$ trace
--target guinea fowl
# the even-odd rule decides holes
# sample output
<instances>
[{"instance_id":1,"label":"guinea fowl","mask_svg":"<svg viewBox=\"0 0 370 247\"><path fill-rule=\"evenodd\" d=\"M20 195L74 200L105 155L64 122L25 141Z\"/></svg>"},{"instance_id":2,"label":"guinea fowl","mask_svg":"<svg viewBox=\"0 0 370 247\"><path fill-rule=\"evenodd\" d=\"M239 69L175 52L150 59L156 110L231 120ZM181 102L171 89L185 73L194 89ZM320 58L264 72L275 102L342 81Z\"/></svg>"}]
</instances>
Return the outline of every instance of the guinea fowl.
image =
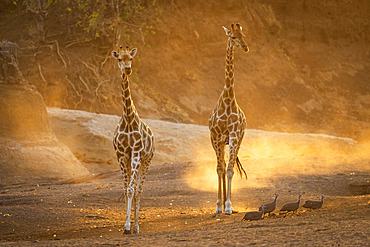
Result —
<instances>
[{"instance_id":1,"label":"guinea fowl","mask_svg":"<svg viewBox=\"0 0 370 247\"><path fill-rule=\"evenodd\" d=\"M303 206L303 207L313 209L317 209L321 208L323 204L323 200L324 196L322 196L321 199L321 201L310 200L306 201L304 205Z\"/></svg>"},{"instance_id":2,"label":"guinea fowl","mask_svg":"<svg viewBox=\"0 0 370 247\"><path fill-rule=\"evenodd\" d=\"M284 205L283 206L280 210L280 212L284 211L288 212L293 211L293 212L297 210L299 207L301 195L299 195L298 200L297 202L293 203L287 203Z\"/></svg>"},{"instance_id":3,"label":"guinea fowl","mask_svg":"<svg viewBox=\"0 0 370 247\"><path fill-rule=\"evenodd\" d=\"M276 202L278 195L275 195L275 197L274 201L263 205L258 209L261 211L262 207L263 206L264 206L264 214L268 214L267 213L269 214L276 209Z\"/></svg>"},{"instance_id":4,"label":"guinea fowl","mask_svg":"<svg viewBox=\"0 0 370 247\"><path fill-rule=\"evenodd\" d=\"M259 210L261 211L255 211L247 212L244 216L242 220L243 221L258 220L262 218L264 213L264 206L261 206L263 207Z\"/></svg>"}]
</instances>

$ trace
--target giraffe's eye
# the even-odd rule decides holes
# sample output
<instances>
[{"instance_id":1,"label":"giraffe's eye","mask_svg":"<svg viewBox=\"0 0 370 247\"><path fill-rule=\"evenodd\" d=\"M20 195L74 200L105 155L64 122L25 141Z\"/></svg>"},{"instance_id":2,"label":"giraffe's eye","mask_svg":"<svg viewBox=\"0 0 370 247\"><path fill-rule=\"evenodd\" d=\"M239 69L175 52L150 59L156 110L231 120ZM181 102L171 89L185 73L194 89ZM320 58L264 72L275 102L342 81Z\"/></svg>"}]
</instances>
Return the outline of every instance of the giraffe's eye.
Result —
<instances>
[{"instance_id":1,"label":"giraffe's eye","mask_svg":"<svg viewBox=\"0 0 370 247\"><path fill-rule=\"evenodd\" d=\"M236 37L231 37L232 39L236 39Z\"/></svg>"},{"instance_id":2,"label":"giraffe's eye","mask_svg":"<svg viewBox=\"0 0 370 247\"><path fill-rule=\"evenodd\" d=\"M132 58L130 58L130 61L132 61Z\"/></svg>"}]
</instances>

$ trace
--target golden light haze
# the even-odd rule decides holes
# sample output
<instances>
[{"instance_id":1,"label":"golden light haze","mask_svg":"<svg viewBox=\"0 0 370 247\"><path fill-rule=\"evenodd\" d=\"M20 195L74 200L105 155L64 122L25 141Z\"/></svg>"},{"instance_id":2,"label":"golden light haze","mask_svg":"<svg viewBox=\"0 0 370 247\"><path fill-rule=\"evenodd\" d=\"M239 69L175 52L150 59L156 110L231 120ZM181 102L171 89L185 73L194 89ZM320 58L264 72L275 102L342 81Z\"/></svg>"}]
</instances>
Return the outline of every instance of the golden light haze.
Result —
<instances>
[{"instance_id":1,"label":"golden light haze","mask_svg":"<svg viewBox=\"0 0 370 247\"><path fill-rule=\"evenodd\" d=\"M243 140L239 155L242 164L248 175L248 180L241 178L235 171L232 186L233 191L243 188L250 187L263 187L274 186L270 179L286 176L294 176L320 174L334 174L351 172L354 168L350 163L370 158L370 154L365 150L369 150L369 143L358 143L354 140L349 138L343 138L319 134L284 133L252 130L248 130ZM192 150L196 154L193 161L195 162L194 169L186 174L186 179L190 187L205 191L217 191L217 186L218 182L216 170L217 164L217 159L211 149L211 144L205 143L205 147ZM357 162L364 167L355 167L357 169L370 171L370 164L366 165L366 162ZM226 165L227 163L227 153L228 147L226 147Z\"/></svg>"}]
</instances>

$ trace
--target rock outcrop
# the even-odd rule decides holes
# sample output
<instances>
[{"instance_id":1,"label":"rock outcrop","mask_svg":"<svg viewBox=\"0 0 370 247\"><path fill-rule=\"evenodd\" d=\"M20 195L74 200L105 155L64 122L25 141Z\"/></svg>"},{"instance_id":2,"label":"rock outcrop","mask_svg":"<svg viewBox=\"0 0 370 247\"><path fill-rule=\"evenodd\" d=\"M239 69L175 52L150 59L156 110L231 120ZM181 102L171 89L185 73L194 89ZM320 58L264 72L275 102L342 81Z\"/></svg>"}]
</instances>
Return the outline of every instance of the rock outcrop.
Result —
<instances>
[{"instance_id":1,"label":"rock outcrop","mask_svg":"<svg viewBox=\"0 0 370 247\"><path fill-rule=\"evenodd\" d=\"M41 95L35 88L30 86L24 79L17 65L17 54L18 46L11 42L5 41L0 43L0 150L0 184L12 184L26 181L31 182L37 182L44 181L48 179L75 179L81 176L89 176L89 172L77 159L70 150L70 149L57 139L51 129L44 101Z\"/></svg>"}]
</instances>

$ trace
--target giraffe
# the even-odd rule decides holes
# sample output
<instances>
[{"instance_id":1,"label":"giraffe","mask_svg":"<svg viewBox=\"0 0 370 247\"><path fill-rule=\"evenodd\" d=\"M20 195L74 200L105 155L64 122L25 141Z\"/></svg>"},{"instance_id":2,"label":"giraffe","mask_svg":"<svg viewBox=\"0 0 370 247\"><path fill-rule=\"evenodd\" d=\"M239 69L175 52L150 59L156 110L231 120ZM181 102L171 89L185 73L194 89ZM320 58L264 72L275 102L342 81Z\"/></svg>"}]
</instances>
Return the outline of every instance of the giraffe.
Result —
<instances>
[{"instance_id":1,"label":"giraffe","mask_svg":"<svg viewBox=\"0 0 370 247\"><path fill-rule=\"evenodd\" d=\"M231 30L229 30L225 27L223 27L228 37L226 53L225 80L225 85L218 100L217 104L211 113L209 119L209 125L211 142L216 154L217 158L218 190L218 197L217 201L216 214L222 213L222 206L224 206L225 214L231 214L233 210L231 203L231 184L234 172L234 166L236 162L238 172L242 176L243 172L247 179L247 175L240 162L237 156L244 134L246 126L246 119L244 114L236 102L234 86L234 66L233 62L234 58L234 47L240 47L245 53L249 52L249 49L244 39L245 36L242 32L242 27L238 24L231 24ZM226 163L224 158L226 145L229 145L229 161L226 172ZM227 176L227 194L226 191L226 174Z\"/></svg>"},{"instance_id":2,"label":"giraffe","mask_svg":"<svg viewBox=\"0 0 370 247\"><path fill-rule=\"evenodd\" d=\"M122 74L122 82L123 112L114 134L113 143L119 164L122 171L124 184L123 191L123 197L126 203L126 218L124 234L131 234L131 229L130 216L132 203L134 207L134 233L139 233L139 206L143 190L143 186L150 163L154 154L154 138L151 130L140 118L136 110L132 100L129 85L129 77L132 73L131 64L133 58L137 52L137 48L129 49L128 45L125 50L120 46L119 52L113 50L112 56L118 60L118 65Z\"/></svg>"}]
</instances>

